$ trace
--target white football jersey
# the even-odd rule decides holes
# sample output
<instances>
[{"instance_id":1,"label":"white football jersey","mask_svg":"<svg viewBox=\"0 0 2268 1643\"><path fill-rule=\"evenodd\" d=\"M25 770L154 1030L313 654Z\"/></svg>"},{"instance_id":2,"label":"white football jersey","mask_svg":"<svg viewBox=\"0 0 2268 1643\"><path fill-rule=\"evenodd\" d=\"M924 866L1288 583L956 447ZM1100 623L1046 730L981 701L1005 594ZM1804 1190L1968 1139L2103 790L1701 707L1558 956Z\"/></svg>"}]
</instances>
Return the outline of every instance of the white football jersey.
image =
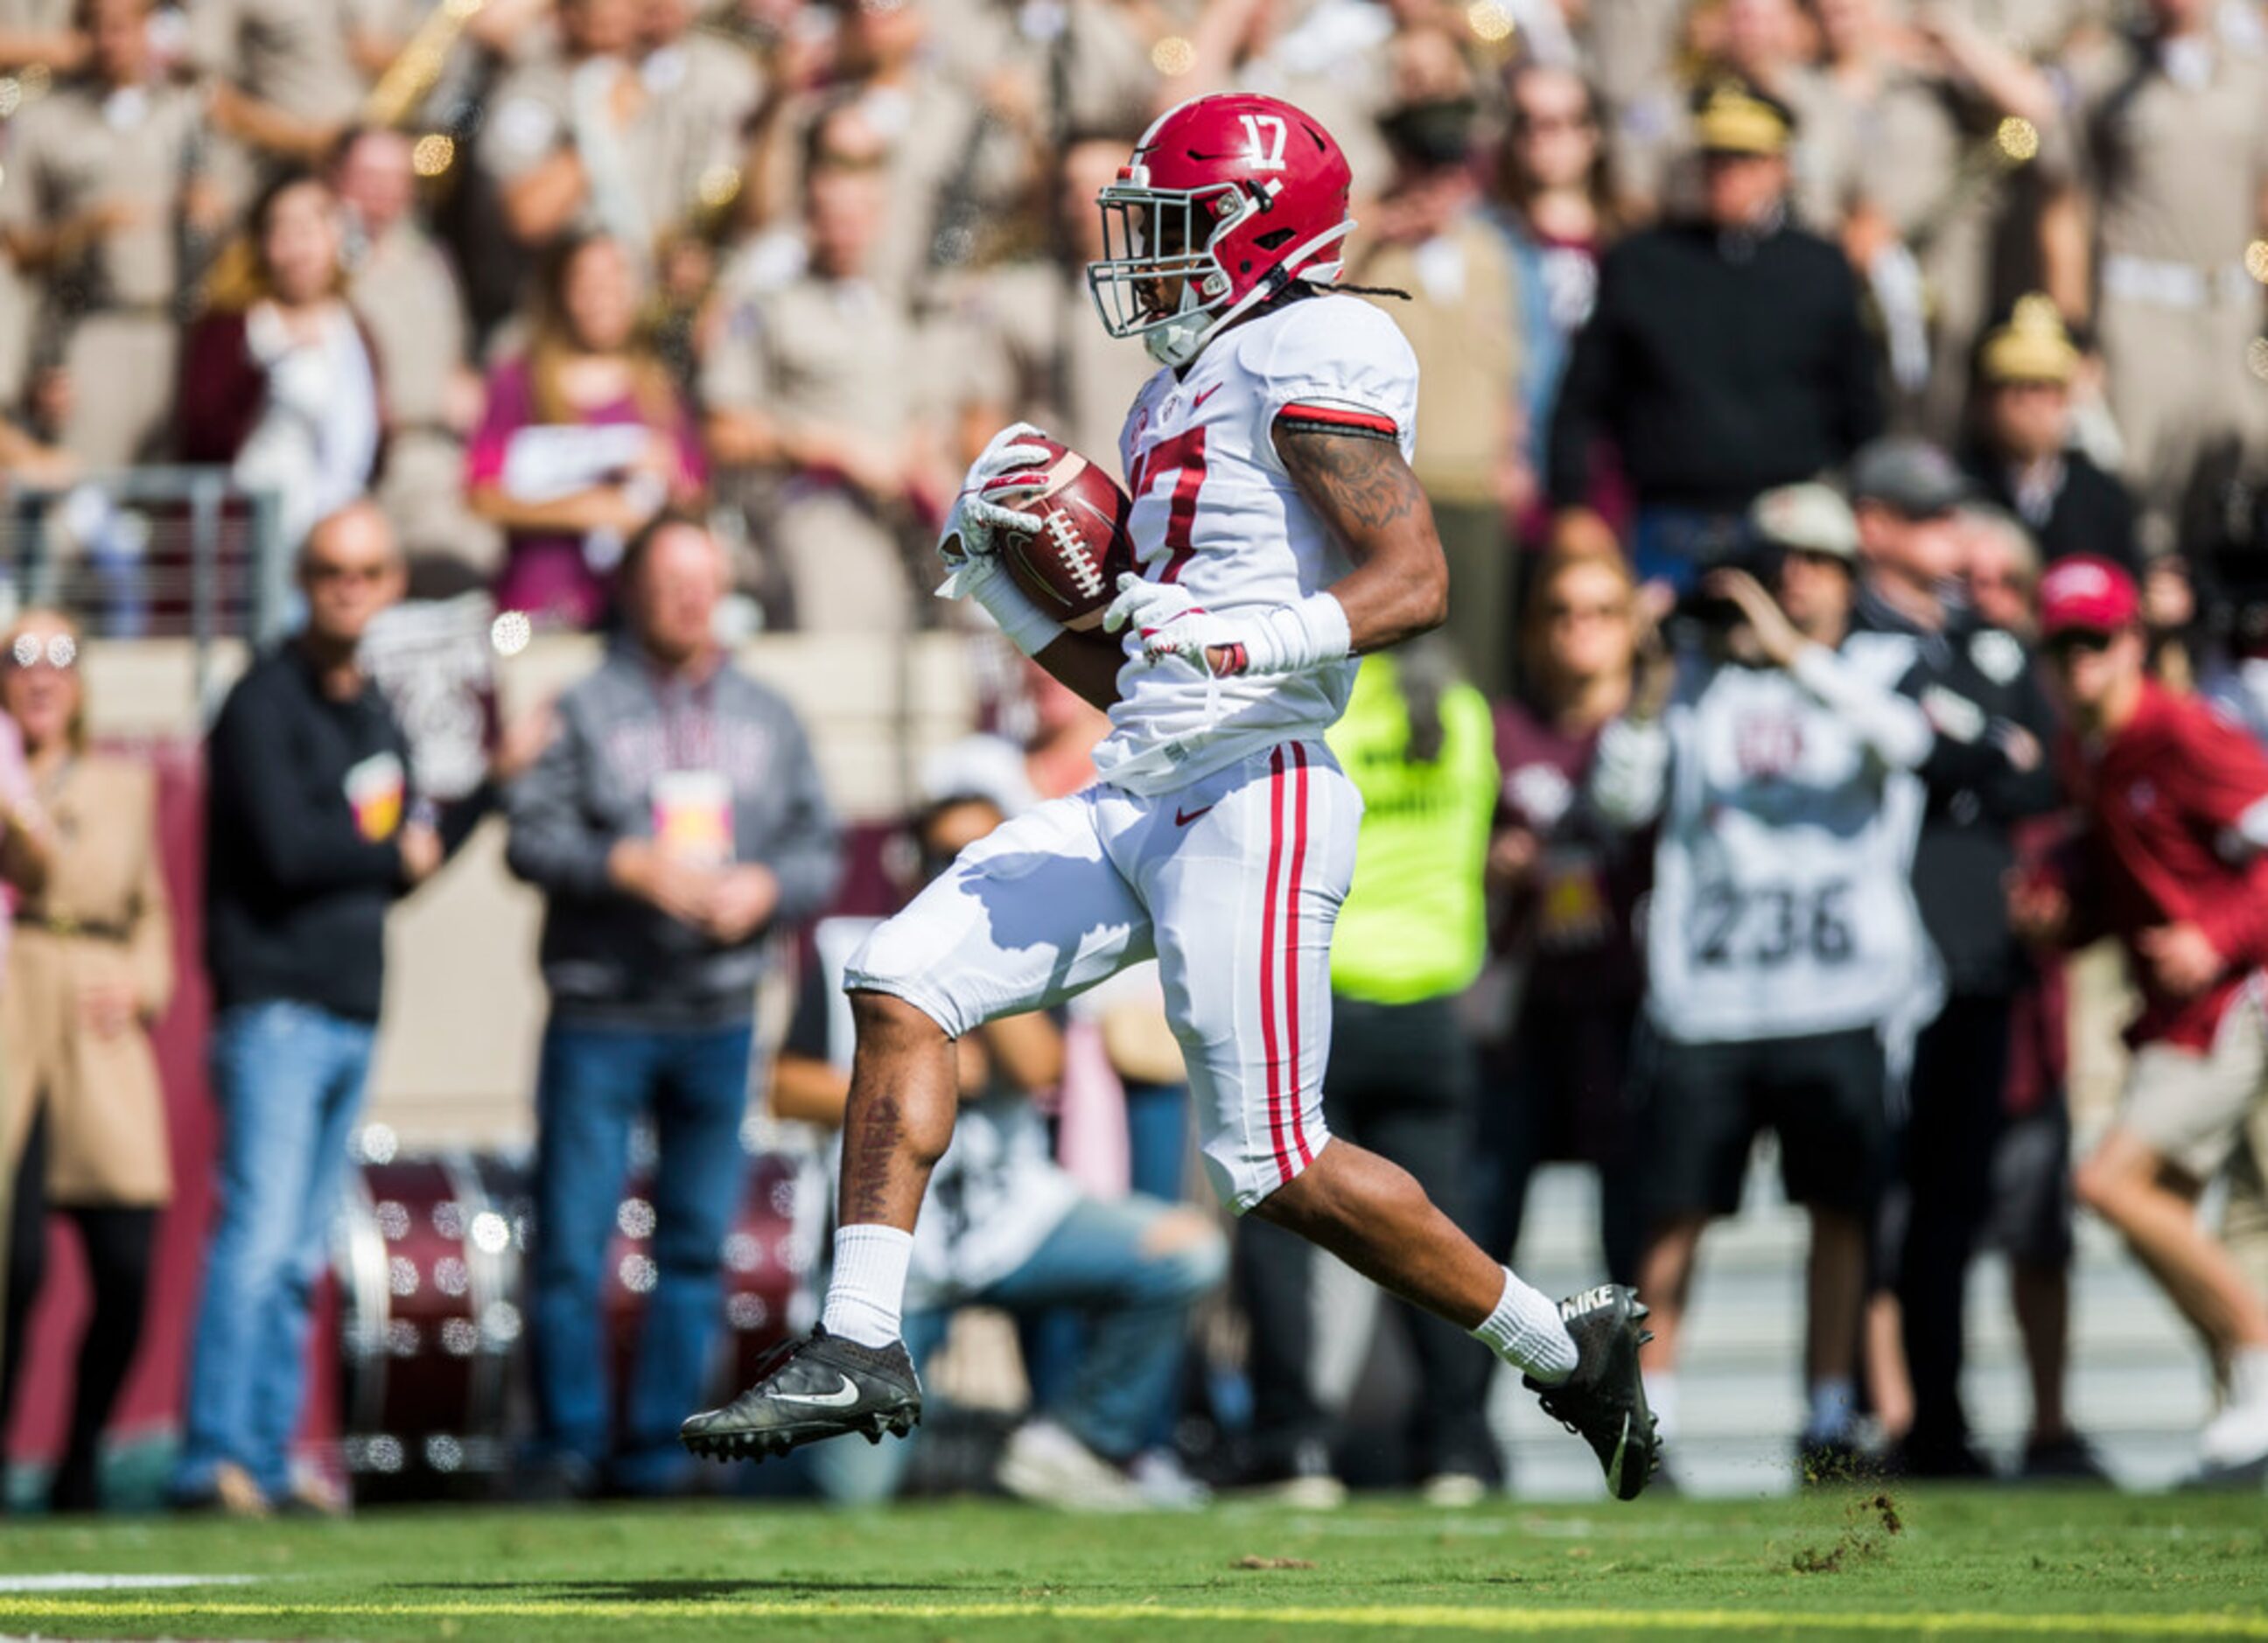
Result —
<instances>
[{"instance_id":1,"label":"white football jersey","mask_svg":"<svg viewBox=\"0 0 2268 1643\"><path fill-rule=\"evenodd\" d=\"M1388 425L1406 460L1414 450L1418 369L1414 354L1389 315L1352 296L1324 295L1293 301L1220 334L1181 375L1161 369L1138 395L1121 437L1120 456L1134 505L1130 528L1142 575L1186 586L1204 609L1218 615L1291 604L1332 585L1351 568L1341 547L1294 489L1272 446L1273 424L1287 407L1312 408L1314 420L1384 433ZM1130 630L1110 734L1094 755L1102 778L1138 794L1169 791L1284 740L1320 737L1344 712L1358 665L1352 659L1293 674L1220 679L1176 656L1152 667L1140 658L1138 636Z\"/></svg>"},{"instance_id":2,"label":"white football jersey","mask_svg":"<svg viewBox=\"0 0 2268 1643\"><path fill-rule=\"evenodd\" d=\"M1659 726L1645 733L1619 721L1602 740L1592 794L1611 820L1635 825L1660 817L1654 883L1646 911L1648 1014L1666 1039L1686 1043L1741 1042L1864 1028L1893 1028L1935 989L1935 966L1910 884L1926 793L1918 776L1889 765L1850 722L1785 670L1727 666L1682 668L1678 687ZM1856 635L1835 660L1887 696L1911 665L1910 650ZM1656 739L1650 749L1632 747L1638 735Z\"/></svg>"}]
</instances>

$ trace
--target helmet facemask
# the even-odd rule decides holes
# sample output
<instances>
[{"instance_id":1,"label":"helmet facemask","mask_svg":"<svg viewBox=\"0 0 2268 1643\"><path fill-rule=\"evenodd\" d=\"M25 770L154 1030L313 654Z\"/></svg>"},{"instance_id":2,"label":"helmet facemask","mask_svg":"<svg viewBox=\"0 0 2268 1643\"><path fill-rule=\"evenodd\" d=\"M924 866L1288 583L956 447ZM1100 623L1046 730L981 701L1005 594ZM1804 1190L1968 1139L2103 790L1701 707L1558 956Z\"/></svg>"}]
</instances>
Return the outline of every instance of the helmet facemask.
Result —
<instances>
[{"instance_id":1,"label":"helmet facemask","mask_svg":"<svg viewBox=\"0 0 2268 1643\"><path fill-rule=\"evenodd\" d=\"M1159 189L1123 180L1104 187L1096 198L1102 218L1104 256L1086 265L1090 293L1106 329L1113 337L1141 336L1148 351L1163 365L1181 365L1194 357L1213 327L1209 316L1230 299L1233 284L1215 253L1217 242L1259 209L1256 202L1234 182L1189 191ZM1179 298L1168 300L1165 288L1178 281Z\"/></svg>"}]
</instances>

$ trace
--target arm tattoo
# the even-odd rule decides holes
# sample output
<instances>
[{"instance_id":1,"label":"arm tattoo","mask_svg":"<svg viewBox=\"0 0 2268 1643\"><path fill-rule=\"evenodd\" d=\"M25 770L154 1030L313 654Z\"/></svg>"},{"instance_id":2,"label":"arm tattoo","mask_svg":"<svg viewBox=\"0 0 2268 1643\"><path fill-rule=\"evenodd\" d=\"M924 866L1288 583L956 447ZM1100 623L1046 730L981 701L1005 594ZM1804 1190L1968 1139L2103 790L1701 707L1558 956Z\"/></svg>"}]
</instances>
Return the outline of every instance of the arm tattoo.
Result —
<instances>
[{"instance_id":1,"label":"arm tattoo","mask_svg":"<svg viewBox=\"0 0 2268 1643\"><path fill-rule=\"evenodd\" d=\"M1377 532L1422 512L1425 495L1395 443L1385 438L1336 430L1325 431L1283 426L1275 431L1276 448L1298 490L1343 538Z\"/></svg>"}]
</instances>

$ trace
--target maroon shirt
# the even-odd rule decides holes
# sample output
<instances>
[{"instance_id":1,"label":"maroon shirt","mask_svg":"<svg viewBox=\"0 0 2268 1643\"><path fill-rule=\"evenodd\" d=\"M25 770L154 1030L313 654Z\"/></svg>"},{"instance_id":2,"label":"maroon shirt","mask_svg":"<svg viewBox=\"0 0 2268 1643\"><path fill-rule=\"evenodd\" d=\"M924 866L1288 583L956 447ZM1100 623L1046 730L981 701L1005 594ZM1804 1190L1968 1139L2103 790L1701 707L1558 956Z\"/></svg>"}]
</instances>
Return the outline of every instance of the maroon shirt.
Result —
<instances>
[{"instance_id":1,"label":"maroon shirt","mask_svg":"<svg viewBox=\"0 0 2268 1643\"><path fill-rule=\"evenodd\" d=\"M2134 1043L2161 1041L2198 1050L2210 1049L2227 1004L2268 961L2268 857L2252 851L2232 862L2220 843L2249 808L2268 797L2268 755L2205 704L2146 681L2137 712L2118 733L2089 748L2067 733L2060 751L2065 778L2087 824L2064 873L2078 934L2112 933L2124 946L2145 1007L2127 1034ZM2135 946L2143 931L2183 921L2197 925L2226 960L2220 977L2202 993L2183 999L2162 991Z\"/></svg>"},{"instance_id":2,"label":"maroon shirt","mask_svg":"<svg viewBox=\"0 0 2268 1643\"><path fill-rule=\"evenodd\" d=\"M1651 861L1649 841L1618 834L1589 812L1582 796L1597 740L1596 731L1570 736L1514 700L1495 708L1496 748L1501 777L1498 827L1520 826L1537 835L1543 846L1533 884L1501 906L1492 922L1496 951L1530 961L1527 989L1530 1007L1548 999L1579 1005L1635 997L1643 987L1644 967L1634 932L1633 908L1648 883Z\"/></svg>"}]
</instances>

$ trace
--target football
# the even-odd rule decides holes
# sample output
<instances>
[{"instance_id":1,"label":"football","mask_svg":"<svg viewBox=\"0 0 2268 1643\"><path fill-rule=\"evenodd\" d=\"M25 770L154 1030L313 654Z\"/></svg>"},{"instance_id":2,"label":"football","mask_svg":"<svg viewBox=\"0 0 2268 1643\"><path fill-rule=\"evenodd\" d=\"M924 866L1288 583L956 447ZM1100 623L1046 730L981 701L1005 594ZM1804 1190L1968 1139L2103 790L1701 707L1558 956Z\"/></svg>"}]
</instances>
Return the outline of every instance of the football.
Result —
<instances>
[{"instance_id":1,"label":"football","mask_svg":"<svg viewBox=\"0 0 2268 1643\"><path fill-rule=\"evenodd\" d=\"M1039 496L1009 504L1017 511L1039 516L1043 527L1036 533L1010 533L1002 539L998 549L1016 584L1042 609L1071 631L1086 632L1098 629L1105 610L1115 597L1118 575L1136 568L1128 527L1132 501L1105 469L1057 442L1040 436L1031 442L1046 446L1050 457L1045 489Z\"/></svg>"}]
</instances>

